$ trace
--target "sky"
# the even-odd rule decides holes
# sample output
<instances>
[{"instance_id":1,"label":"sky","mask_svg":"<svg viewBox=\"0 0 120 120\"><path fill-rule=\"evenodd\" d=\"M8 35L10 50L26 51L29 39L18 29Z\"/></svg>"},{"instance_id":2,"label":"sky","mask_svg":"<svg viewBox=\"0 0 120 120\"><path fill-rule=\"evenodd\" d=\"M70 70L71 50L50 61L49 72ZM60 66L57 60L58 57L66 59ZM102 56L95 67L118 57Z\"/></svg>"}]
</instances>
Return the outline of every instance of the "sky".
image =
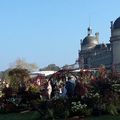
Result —
<instances>
[{"instance_id":1,"label":"sky","mask_svg":"<svg viewBox=\"0 0 120 120\"><path fill-rule=\"evenodd\" d=\"M0 70L4 70L10 67L10 64L19 58L23 58L30 63L35 63L41 68L50 64L55 64L59 66L62 66L66 64L73 64L78 57L78 50L80 50L80 39L84 39L87 34L87 28L90 24L93 30L93 34L98 31L100 35L100 43L105 43L109 42L110 36L110 21L115 21L120 15L120 0L0 0Z\"/></svg>"}]
</instances>

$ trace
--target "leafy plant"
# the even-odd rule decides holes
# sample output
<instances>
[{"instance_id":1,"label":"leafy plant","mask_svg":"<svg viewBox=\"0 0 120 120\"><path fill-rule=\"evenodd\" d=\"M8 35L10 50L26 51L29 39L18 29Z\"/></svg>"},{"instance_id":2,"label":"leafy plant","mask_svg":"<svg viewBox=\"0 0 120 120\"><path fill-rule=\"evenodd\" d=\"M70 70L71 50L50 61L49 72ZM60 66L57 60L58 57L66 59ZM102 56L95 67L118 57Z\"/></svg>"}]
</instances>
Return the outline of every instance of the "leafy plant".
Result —
<instances>
[{"instance_id":1,"label":"leafy plant","mask_svg":"<svg viewBox=\"0 0 120 120\"><path fill-rule=\"evenodd\" d=\"M108 113L110 113L112 115L118 115L117 107L113 104L111 104L107 106L106 105Z\"/></svg>"},{"instance_id":2,"label":"leafy plant","mask_svg":"<svg viewBox=\"0 0 120 120\"><path fill-rule=\"evenodd\" d=\"M72 104L71 111L76 114L81 115L85 115L87 110L87 105L85 104L81 104L81 102L79 101L77 102L72 102Z\"/></svg>"}]
</instances>

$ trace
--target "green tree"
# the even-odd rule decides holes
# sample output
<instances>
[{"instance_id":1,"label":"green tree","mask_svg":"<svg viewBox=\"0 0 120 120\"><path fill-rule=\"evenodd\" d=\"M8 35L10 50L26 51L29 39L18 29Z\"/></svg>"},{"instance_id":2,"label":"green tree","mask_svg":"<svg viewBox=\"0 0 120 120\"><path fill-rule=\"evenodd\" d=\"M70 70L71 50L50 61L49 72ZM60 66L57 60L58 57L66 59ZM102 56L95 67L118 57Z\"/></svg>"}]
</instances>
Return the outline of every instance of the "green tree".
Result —
<instances>
[{"instance_id":1,"label":"green tree","mask_svg":"<svg viewBox=\"0 0 120 120\"><path fill-rule=\"evenodd\" d=\"M54 64L49 64L48 66L41 69L39 70L51 70L56 71L60 70L60 67Z\"/></svg>"},{"instance_id":2,"label":"green tree","mask_svg":"<svg viewBox=\"0 0 120 120\"><path fill-rule=\"evenodd\" d=\"M61 68L66 69L70 66L67 64L66 64Z\"/></svg>"},{"instance_id":3,"label":"green tree","mask_svg":"<svg viewBox=\"0 0 120 120\"><path fill-rule=\"evenodd\" d=\"M10 70L11 69L6 69L8 70L2 71L0 72L0 76L1 82L5 81L7 83L11 82L10 81L9 75L8 74Z\"/></svg>"},{"instance_id":4,"label":"green tree","mask_svg":"<svg viewBox=\"0 0 120 120\"><path fill-rule=\"evenodd\" d=\"M29 71L27 69L15 68L9 71L10 80L10 84L13 88L18 89L18 88L20 84L24 84L27 85L27 82L29 78Z\"/></svg>"}]
</instances>

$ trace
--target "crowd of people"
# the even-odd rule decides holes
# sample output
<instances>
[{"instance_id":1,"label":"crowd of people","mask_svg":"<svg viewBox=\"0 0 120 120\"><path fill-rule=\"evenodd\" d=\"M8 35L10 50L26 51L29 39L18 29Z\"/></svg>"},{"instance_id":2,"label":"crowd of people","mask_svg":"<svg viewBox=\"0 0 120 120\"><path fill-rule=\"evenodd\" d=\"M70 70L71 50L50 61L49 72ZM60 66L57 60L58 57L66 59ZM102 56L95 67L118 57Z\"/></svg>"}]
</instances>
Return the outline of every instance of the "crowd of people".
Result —
<instances>
[{"instance_id":1,"label":"crowd of people","mask_svg":"<svg viewBox=\"0 0 120 120\"><path fill-rule=\"evenodd\" d=\"M78 96L78 97L82 96L88 91L89 87L87 83L86 84L84 80L79 78L77 79L73 76L69 76L64 80L48 80L46 87L47 97L49 99L57 97L70 98L72 98L74 96Z\"/></svg>"},{"instance_id":2,"label":"crowd of people","mask_svg":"<svg viewBox=\"0 0 120 120\"><path fill-rule=\"evenodd\" d=\"M69 98L74 97L76 97L74 96L79 97L83 96L90 90L91 86L90 84L94 81L99 81L99 80L101 81L107 79L107 80L112 79L112 77L113 75L115 79L115 76L110 72L109 72L104 68L100 68L100 69L94 72L88 71L81 71L76 75L77 74L71 75L63 75L61 78L60 76L54 77L51 79L47 81L46 89L47 95L48 97L46 98L50 99L56 97L62 97Z\"/></svg>"}]
</instances>

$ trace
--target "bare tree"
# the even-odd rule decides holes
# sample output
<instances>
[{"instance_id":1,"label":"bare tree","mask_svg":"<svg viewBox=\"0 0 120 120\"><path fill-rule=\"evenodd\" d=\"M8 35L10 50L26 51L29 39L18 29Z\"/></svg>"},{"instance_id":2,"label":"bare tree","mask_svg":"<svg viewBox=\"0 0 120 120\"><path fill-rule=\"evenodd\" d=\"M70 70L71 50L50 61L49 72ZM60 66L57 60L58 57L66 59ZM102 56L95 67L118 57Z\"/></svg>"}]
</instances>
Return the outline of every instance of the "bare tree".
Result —
<instances>
[{"instance_id":1,"label":"bare tree","mask_svg":"<svg viewBox=\"0 0 120 120\"><path fill-rule=\"evenodd\" d=\"M38 66L34 63L29 63L25 61L27 60L23 59L20 58L18 59L13 63L10 65L10 68L14 68L27 69L29 71L33 71L38 69Z\"/></svg>"}]
</instances>

